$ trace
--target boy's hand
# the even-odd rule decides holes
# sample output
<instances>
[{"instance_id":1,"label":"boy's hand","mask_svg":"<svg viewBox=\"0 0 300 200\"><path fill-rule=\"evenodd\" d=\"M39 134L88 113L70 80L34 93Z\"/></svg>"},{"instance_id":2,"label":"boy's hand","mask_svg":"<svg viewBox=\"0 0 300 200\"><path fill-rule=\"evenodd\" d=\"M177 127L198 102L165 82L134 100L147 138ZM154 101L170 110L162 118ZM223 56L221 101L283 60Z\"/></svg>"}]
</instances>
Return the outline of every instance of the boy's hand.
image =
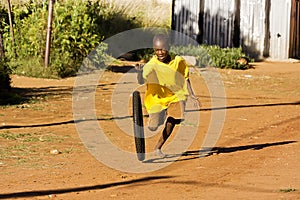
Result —
<instances>
[{"instance_id":1,"label":"boy's hand","mask_svg":"<svg viewBox=\"0 0 300 200\"><path fill-rule=\"evenodd\" d=\"M193 98L194 104L195 107L200 109L201 105L202 107L200 100L199 102L199 98L196 96L191 96L192 100Z\"/></svg>"},{"instance_id":2,"label":"boy's hand","mask_svg":"<svg viewBox=\"0 0 300 200\"><path fill-rule=\"evenodd\" d=\"M143 71L144 64L137 64L136 63L135 68L137 71L137 79L139 84L144 84L144 80L142 75Z\"/></svg>"},{"instance_id":3,"label":"boy's hand","mask_svg":"<svg viewBox=\"0 0 300 200\"><path fill-rule=\"evenodd\" d=\"M134 66L137 71L142 71L144 66L144 64L135 64L135 66Z\"/></svg>"}]
</instances>

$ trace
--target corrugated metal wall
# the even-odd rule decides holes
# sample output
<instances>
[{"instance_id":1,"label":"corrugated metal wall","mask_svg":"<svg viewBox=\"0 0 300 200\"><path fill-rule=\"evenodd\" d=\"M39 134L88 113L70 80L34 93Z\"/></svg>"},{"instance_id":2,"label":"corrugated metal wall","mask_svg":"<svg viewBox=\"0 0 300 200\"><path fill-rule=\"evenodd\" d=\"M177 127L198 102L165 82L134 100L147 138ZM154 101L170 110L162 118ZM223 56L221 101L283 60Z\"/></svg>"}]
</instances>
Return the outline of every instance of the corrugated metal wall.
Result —
<instances>
[{"instance_id":1,"label":"corrugated metal wall","mask_svg":"<svg viewBox=\"0 0 300 200\"><path fill-rule=\"evenodd\" d=\"M173 29L179 32L187 35L195 39L199 33L199 27L198 23L199 19L199 5L200 1L198 0L189 0L187 1L177 0L172 4L175 5L172 12L172 23L174 28ZM180 38L176 38L176 40L180 40Z\"/></svg>"},{"instance_id":2,"label":"corrugated metal wall","mask_svg":"<svg viewBox=\"0 0 300 200\"><path fill-rule=\"evenodd\" d=\"M204 11L203 22L203 27L200 27L203 31L203 43L212 45L215 44L224 47L231 47L232 45L233 24L234 14L234 1L230 0L202 0L204 7L202 8ZM173 29L182 33L189 35L195 39L199 33L199 21L200 7L201 0L173 0L173 4L172 23Z\"/></svg>"},{"instance_id":3,"label":"corrugated metal wall","mask_svg":"<svg viewBox=\"0 0 300 200\"><path fill-rule=\"evenodd\" d=\"M173 29L193 37L200 33L201 35L201 42L210 45L216 44L222 47L233 47L237 44L241 45L248 54L256 58L265 57L269 57L272 59L287 59L289 56L289 38L290 32L291 0L205 0L173 0L173 18L172 16ZM203 21L198 22L200 18L202 20L201 15L203 15ZM199 29L200 22L201 24Z\"/></svg>"},{"instance_id":4,"label":"corrugated metal wall","mask_svg":"<svg viewBox=\"0 0 300 200\"><path fill-rule=\"evenodd\" d=\"M260 55L263 55L264 47L264 39L266 34L265 29L265 21L266 17L265 12L265 5L266 0L241 0L240 9L240 44L247 53L251 54L255 57L260 57Z\"/></svg>"},{"instance_id":5,"label":"corrugated metal wall","mask_svg":"<svg viewBox=\"0 0 300 200\"><path fill-rule=\"evenodd\" d=\"M203 39L203 43L211 45L218 45L222 47L232 47L232 40L234 24L234 0L216 0L212 1L210 0L206 0L204 6L204 24L203 31L204 29Z\"/></svg>"},{"instance_id":6,"label":"corrugated metal wall","mask_svg":"<svg viewBox=\"0 0 300 200\"><path fill-rule=\"evenodd\" d=\"M291 1L289 0L272 0L271 2L270 23L270 58L277 60L287 59L289 55L289 41L290 31Z\"/></svg>"}]
</instances>

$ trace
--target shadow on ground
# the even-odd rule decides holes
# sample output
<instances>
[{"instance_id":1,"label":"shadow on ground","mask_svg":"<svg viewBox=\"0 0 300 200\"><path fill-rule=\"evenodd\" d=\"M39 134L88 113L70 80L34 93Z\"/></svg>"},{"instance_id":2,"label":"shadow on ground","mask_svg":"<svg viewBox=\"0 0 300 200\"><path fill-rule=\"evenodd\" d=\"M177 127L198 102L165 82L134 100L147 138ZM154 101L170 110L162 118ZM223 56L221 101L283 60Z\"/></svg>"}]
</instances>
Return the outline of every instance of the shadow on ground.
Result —
<instances>
[{"instance_id":1,"label":"shadow on ground","mask_svg":"<svg viewBox=\"0 0 300 200\"><path fill-rule=\"evenodd\" d=\"M77 120L78 121L70 120L61 122L57 122L42 124L22 125L8 125L0 126L0 130L3 129L23 128L41 127L54 126L68 124L80 123L86 121L95 121L93 120L103 121L120 120L125 119L132 118L132 116L113 116L111 117L99 118L95 119ZM287 102L279 103L263 104L243 105L239 105L223 107L211 108L204 108L192 110L188 110L185 112L203 112L216 110L229 109L252 108L250 107L260 107L279 106L280 106L300 105L300 101L296 101L298 102ZM147 113L146 115L145 113L144 117L148 117ZM297 119L300 117L296 117ZM102 86L104 85L99 85Z\"/></svg>"},{"instance_id":2,"label":"shadow on ground","mask_svg":"<svg viewBox=\"0 0 300 200\"><path fill-rule=\"evenodd\" d=\"M28 88L12 88L11 90L4 93L0 92L0 106L17 105L23 104L26 103L31 103L33 102L42 100L46 98L52 98L71 97L72 96L74 87L70 87L62 86L61 87L49 86L50 87ZM113 86L119 84L129 84L127 83L110 83L106 84L101 84L97 85L97 88L101 88L103 90L108 90L108 86ZM89 87L88 85L81 87L77 86L76 91L88 92L92 90L93 91L94 91L94 86Z\"/></svg>"},{"instance_id":3,"label":"shadow on ground","mask_svg":"<svg viewBox=\"0 0 300 200\"><path fill-rule=\"evenodd\" d=\"M80 187L63 189L45 190L39 190L20 192L10 193L4 194L0 194L0 199L16 198L29 197L33 197L49 195L63 194L68 193L77 192L81 192L93 190L99 190L114 187L132 184L144 182L148 182L153 180L170 179L175 177L169 176L152 176L148 177L137 179L126 181L121 182L117 182L106 184Z\"/></svg>"},{"instance_id":4,"label":"shadow on ground","mask_svg":"<svg viewBox=\"0 0 300 200\"><path fill-rule=\"evenodd\" d=\"M187 151L180 154L170 154L165 157L167 158L157 158L146 160L145 159L144 163L164 163L175 162L184 161L203 158L203 157L207 157L212 155L215 154L234 153L234 152L250 150L260 150L268 147L285 145L297 142L298 141L284 141L280 142L270 143L257 144L240 146L232 147L220 147L206 148L209 150L203 150L203 149L191 151Z\"/></svg>"}]
</instances>

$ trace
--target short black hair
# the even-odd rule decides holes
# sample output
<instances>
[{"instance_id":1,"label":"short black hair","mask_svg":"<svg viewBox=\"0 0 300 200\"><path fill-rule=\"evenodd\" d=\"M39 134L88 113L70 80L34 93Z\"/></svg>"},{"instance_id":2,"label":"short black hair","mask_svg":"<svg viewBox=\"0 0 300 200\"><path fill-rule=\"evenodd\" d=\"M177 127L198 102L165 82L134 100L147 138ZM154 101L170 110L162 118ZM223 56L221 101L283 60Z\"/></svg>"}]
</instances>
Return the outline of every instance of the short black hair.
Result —
<instances>
[{"instance_id":1,"label":"short black hair","mask_svg":"<svg viewBox=\"0 0 300 200\"><path fill-rule=\"evenodd\" d=\"M167 46L168 44L168 49L170 46L170 39L168 35L167 34L163 34L159 33L161 34L156 34L153 39L153 44L157 41L161 41L165 43Z\"/></svg>"},{"instance_id":2,"label":"short black hair","mask_svg":"<svg viewBox=\"0 0 300 200\"><path fill-rule=\"evenodd\" d=\"M164 34L156 34L153 39L153 42L157 40L161 40L166 42L169 43L170 43L170 41L168 35Z\"/></svg>"}]
</instances>

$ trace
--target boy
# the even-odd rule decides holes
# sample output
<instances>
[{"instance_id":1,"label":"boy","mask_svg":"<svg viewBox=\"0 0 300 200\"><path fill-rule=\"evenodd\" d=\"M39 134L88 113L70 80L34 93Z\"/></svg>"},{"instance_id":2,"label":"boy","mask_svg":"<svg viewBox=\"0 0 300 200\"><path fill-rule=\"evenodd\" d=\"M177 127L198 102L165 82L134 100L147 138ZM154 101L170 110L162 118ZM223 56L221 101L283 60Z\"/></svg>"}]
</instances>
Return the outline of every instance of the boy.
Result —
<instances>
[{"instance_id":1,"label":"boy","mask_svg":"<svg viewBox=\"0 0 300 200\"><path fill-rule=\"evenodd\" d=\"M186 100L189 95L195 102L198 107L200 103L194 93L189 78L189 72L188 67L183 57L170 55L169 52L170 45L168 35L159 34L153 37L153 47L155 54L150 60L149 62L144 65L142 75L146 82L147 88L144 100L145 106L149 116L148 128L152 131L157 130L158 126L164 124L165 126L163 130L162 135L154 148L155 154L163 158L165 157L161 150L162 147L172 132L176 124L180 124L183 119L183 114Z\"/></svg>"}]
</instances>

